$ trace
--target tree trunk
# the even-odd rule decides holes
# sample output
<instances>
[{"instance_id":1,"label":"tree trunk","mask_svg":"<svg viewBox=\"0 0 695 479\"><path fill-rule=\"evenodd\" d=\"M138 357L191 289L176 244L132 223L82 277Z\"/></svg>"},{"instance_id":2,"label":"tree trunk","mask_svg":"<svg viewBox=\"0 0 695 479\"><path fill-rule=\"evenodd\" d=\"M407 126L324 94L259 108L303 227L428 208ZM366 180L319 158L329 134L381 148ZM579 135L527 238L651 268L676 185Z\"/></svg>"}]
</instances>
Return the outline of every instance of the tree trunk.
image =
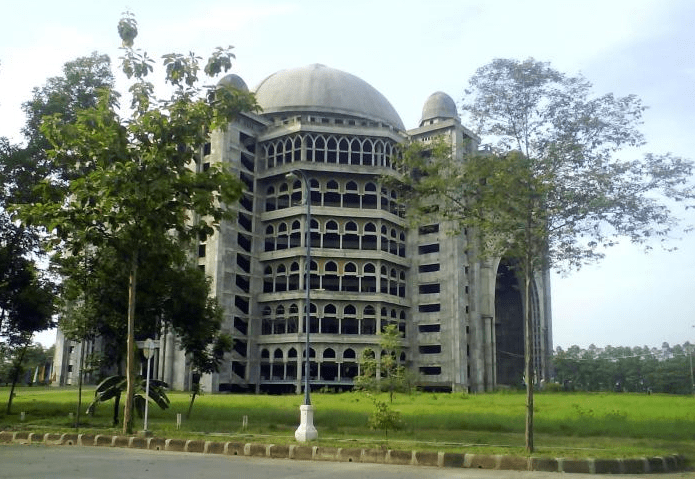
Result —
<instances>
[{"instance_id":1,"label":"tree trunk","mask_svg":"<svg viewBox=\"0 0 695 479\"><path fill-rule=\"evenodd\" d=\"M531 269L528 260L524 272L524 319L525 341L525 371L526 393L526 409L525 438L526 450L529 454L534 452L534 434L533 430L534 400L533 394L534 390L533 363L533 324L531 312L530 296L531 280Z\"/></svg>"},{"instance_id":2,"label":"tree trunk","mask_svg":"<svg viewBox=\"0 0 695 479\"><path fill-rule=\"evenodd\" d=\"M186 416L187 421L190 418L192 410L197 393L197 389L194 389L191 394L191 398Z\"/></svg>"},{"instance_id":3,"label":"tree trunk","mask_svg":"<svg viewBox=\"0 0 695 479\"><path fill-rule=\"evenodd\" d=\"M84 339L81 340L80 347L80 354L78 370L78 401L76 413L75 429L79 430L80 419L80 415L82 404L82 397L83 375L84 349L85 349Z\"/></svg>"},{"instance_id":4,"label":"tree trunk","mask_svg":"<svg viewBox=\"0 0 695 479\"><path fill-rule=\"evenodd\" d=\"M138 258L137 252L135 252L131 260L131 265L129 279L129 298L127 323L127 348L126 371L127 384L124 413L123 433L127 435L132 434L133 430L133 400L135 384L134 372L135 360L134 318L135 314L136 295Z\"/></svg>"},{"instance_id":5,"label":"tree trunk","mask_svg":"<svg viewBox=\"0 0 695 479\"><path fill-rule=\"evenodd\" d=\"M11 414L11 408L13 400L15 388L18 381L21 369L21 363L22 363L30 341L27 341L22 349L18 359L16 359L13 368L12 383L7 406L6 412L7 416Z\"/></svg>"},{"instance_id":6,"label":"tree trunk","mask_svg":"<svg viewBox=\"0 0 695 479\"><path fill-rule=\"evenodd\" d=\"M117 394L114 398L114 402L113 421L113 426L116 426L118 423L119 410L120 404L121 394Z\"/></svg>"}]
</instances>

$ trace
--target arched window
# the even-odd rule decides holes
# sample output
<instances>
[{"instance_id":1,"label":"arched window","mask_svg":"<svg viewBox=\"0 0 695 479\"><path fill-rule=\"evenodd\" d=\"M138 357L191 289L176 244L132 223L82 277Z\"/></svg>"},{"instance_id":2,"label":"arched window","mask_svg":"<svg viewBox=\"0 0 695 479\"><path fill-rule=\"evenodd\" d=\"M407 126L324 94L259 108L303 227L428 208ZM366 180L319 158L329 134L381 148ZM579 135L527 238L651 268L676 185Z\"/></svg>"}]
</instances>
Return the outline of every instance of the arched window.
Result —
<instances>
[{"instance_id":1,"label":"arched window","mask_svg":"<svg viewBox=\"0 0 695 479\"><path fill-rule=\"evenodd\" d=\"M357 224L353 221L348 221L345 226L345 233L343 237L342 245L343 249L360 249L358 230Z\"/></svg>"},{"instance_id":2,"label":"arched window","mask_svg":"<svg viewBox=\"0 0 695 479\"><path fill-rule=\"evenodd\" d=\"M377 186L373 183L370 182L365 184L364 195L362 201L362 208L367 209L376 209L378 204L377 193Z\"/></svg>"},{"instance_id":3,"label":"arched window","mask_svg":"<svg viewBox=\"0 0 695 479\"><path fill-rule=\"evenodd\" d=\"M317 179L313 178L309 180L310 188L311 206L321 206L321 198L320 185Z\"/></svg>"},{"instance_id":4,"label":"arched window","mask_svg":"<svg viewBox=\"0 0 695 479\"><path fill-rule=\"evenodd\" d=\"M331 348L327 348L323 353L323 358L326 359L335 359L336 357L336 355L335 351Z\"/></svg>"},{"instance_id":5,"label":"arched window","mask_svg":"<svg viewBox=\"0 0 695 479\"><path fill-rule=\"evenodd\" d=\"M345 306L343 313L343 317L341 325L341 333L348 335L355 335L359 334L359 322L356 316L356 309L354 305L349 304Z\"/></svg>"},{"instance_id":6,"label":"arched window","mask_svg":"<svg viewBox=\"0 0 695 479\"><path fill-rule=\"evenodd\" d=\"M277 238L276 243L277 244L276 249L281 250L287 249L288 245L289 237L287 229L287 223L280 223L278 226Z\"/></svg>"},{"instance_id":7,"label":"arched window","mask_svg":"<svg viewBox=\"0 0 695 479\"><path fill-rule=\"evenodd\" d=\"M261 335L267 335L272 334L272 309L269 307L264 307L262 314L262 322Z\"/></svg>"},{"instance_id":8,"label":"arched window","mask_svg":"<svg viewBox=\"0 0 695 479\"><path fill-rule=\"evenodd\" d=\"M265 147L266 153L266 166L267 168L271 168L275 166L275 160L276 152L274 144L270 144Z\"/></svg>"},{"instance_id":9,"label":"arched window","mask_svg":"<svg viewBox=\"0 0 695 479\"><path fill-rule=\"evenodd\" d=\"M274 289L274 284L273 271L271 266L266 266L264 270L264 290L263 288L264 293L272 293Z\"/></svg>"},{"instance_id":10,"label":"arched window","mask_svg":"<svg viewBox=\"0 0 695 479\"><path fill-rule=\"evenodd\" d=\"M345 165L349 163L349 144L347 139L341 138L338 144L339 150L339 163Z\"/></svg>"},{"instance_id":11,"label":"arched window","mask_svg":"<svg viewBox=\"0 0 695 479\"><path fill-rule=\"evenodd\" d=\"M357 184L353 181L349 181L346 185L345 190L345 194L343 198L343 206L347 208L360 208L360 197Z\"/></svg>"},{"instance_id":12,"label":"arched window","mask_svg":"<svg viewBox=\"0 0 695 479\"><path fill-rule=\"evenodd\" d=\"M311 243L311 248L321 248L321 235L319 227L319 224L317 220L312 218L311 223L310 235Z\"/></svg>"},{"instance_id":13,"label":"arched window","mask_svg":"<svg viewBox=\"0 0 695 479\"><path fill-rule=\"evenodd\" d=\"M339 277L337 273L338 269L336 263L332 261L328 261L325 265L324 271L325 271L322 282L323 289L330 291L339 291Z\"/></svg>"},{"instance_id":14,"label":"arched window","mask_svg":"<svg viewBox=\"0 0 695 479\"><path fill-rule=\"evenodd\" d=\"M341 199L339 191L339 187L338 183L334 180L329 180L326 185L326 190L324 194L323 205L327 207L341 207Z\"/></svg>"},{"instance_id":15,"label":"arched window","mask_svg":"<svg viewBox=\"0 0 695 479\"><path fill-rule=\"evenodd\" d=\"M361 165L361 146L359 140L353 139L350 144L350 164L355 165Z\"/></svg>"},{"instance_id":16,"label":"arched window","mask_svg":"<svg viewBox=\"0 0 695 479\"><path fill-rule=\"evenodd\" d=\"M382 225L381 230L381 251L387 252L389 251L389 247L388 230L386 226Z\"/></svg>"},{"instance_id":17,"label":"arched window","mask_svg":"<svg viewBox=\"0 0 695 479\"><path fill-rule=\"evenodd\" d=\"M291 226L290 241L289 247L292 248L301 246L301 223L297 220L293 221Z\"/></svg>"},{"instance_id":18,"label":"arched window","mask_svg":"<svg viewBox=\"0 0 695 479\"><path fill-rule=\"evenodd\" d=\"M342 291L351 292L359 292L359 279L357 275L357 268L355 264L351 262L345 264L344 270L344 274L342 280Z\"/></svg>"},{"instance_id":19,"label":"arched window","mask_svg":"<svg viewBox=\"0 0 695 479\"><path fill-rule=\"evenodd\" d=\"M339 331L339 324L338 319L336 315L336 307L332 304L327 304L324 308L323 316L321 320L321 327L320 332L326 334L337 334Z\"/></svg>"},{"instance_id":20,"label":"arched window","mask_svg":"<svg viewBox=\"0 0 695 479\"><path fill-rule=\"evenodd\" d=\"M302 204L303 194L303 186L301 181L297 180L293 182L290 199L290 206L294 206Z\"/></svg>"},{"instance_id":21,"label":"arched window","mask_svg":"<svg viewBox=\"0 0 695 479\"><path fill-rule=\"evenodd\" d=\"M319 136L314 139L314 161L322 163L326 161L326 142L323 136Z\"/></svg>"},{"instance_id":22,"label":"arched window","mask_svg":"<svg viewBox=\"0 0 695 479\"><path fill-rule=\"evenodd\" d=\"M377 241L376 226L372 223L366 223L364 227L364 233L362 239L362 250L377 250Z\"/></svg>"},{"instance_id":23,"label":"arched window","mask_svg":"<svg viewBox=\"0 0 695 479\"><path fill-rule=\"evenodd\" d=\"M360 333L368 335L376 335L376 313L374 307L369 305L364 308L362 323L362 329Z\"/></svg>"},{"instance_id":24,"label":"arched window","mask_svg":"<svg viewBox=\"0 0 695 479\"><path fill-rule=\"evenodd\" d=\"M315 303L310 303L310 332L313 333L318 333L319 331L319 320L317 314L317 308Z\"/></svg>"},{"instance_id":25,"label":"arched window","mask_svg":"<svg viewBox=\"0 0 695 479\"><path fill-rule=\"evenodd\" d=\"M381 210L388 211L389 211L389 198L388 191L385 187L381 187Z\"/></svg>"},{"instance_id":26,"label":"arched window","mask_svg":"<svg viewBox=\"0 0 695 479\"><path fill-rule=\"evenodd\" d=\"M265 209L267 212L276 210L276 195L274 186L269 186L266 191L266 198Z\"/></svg>"},{"instance_id":27,"label":"arched window","mask_svg":"<svg viewBox=\"0 0 695 479\"><path fill-rule=\"evenodd\" d=\"M374 164L377 166L385 166L384 159L384 154L385 146L383 140L379 140L375 142L374 155Z\"/></svg>"},{"instance_id":28,"label":"arched window","mask_svg":"<svg viewBox=\"0 0 695 479\"><path fill-rule=\"evenodd\" d=\"M306 149L306 161L310 162L314 162L315 142L314 138L312 135L308 135L304 138Z\"/></svg>"},{"instance_id":29,"label":"arched window","mask_svg":"<svg viewBox=\"0 0 695 479\"><path fill-rule=\"evenodd\" d=\"M375 266L370 263L365 263L363 270L363 275L361 285L361 291L367 293L375 293L377 290L377 282Z\"/></svg>"},{"instance_id":30,"label":"arched window","mask_svg":"<svg viewBox=\"0 0 695 479\"><path fill-rule=\"evenodd\" d=\"M294 137L292 149L292 157L291 161L296 162L301 161L302 138L298 135Z\"/></svg>"},{"instance_id":31,"label":"arched window","mask_svg":"<svg viewBox=\"0 0 695 479\"><path fill-rule=\"evenodd\" d=\"M282 209L286 208L290 206L290 198L288 184L283 182L280 186L278 196L277 205L277 209Z\"/></svg>"},{"instance_id":32,"label":"arched window","mask_svg":"<svg viewBox=\"0 0 695 479\"><path fill-rule=\"evenodd\" d=\"M389 294L395 296L399 295L398 294L398 277L397 272L395 268L392 268L390 272L389 285Z\"/></svg>"},{"instance_id":33,"label":"arched window","mask_svg":"<svg viewBox=\"0 0 695 479\"><path fill-rule=\"evenodd\" d=\"M311 261L310 270L310 283L311 289L321 289L321 284L320 277L318 269L317 261Z\"/></svg>"},{"instance_id":34,"label":"arched window","mask_svg":"<svg viewBox=\"0 0 695 479\"><path fill-rule=\"evenodd\" d=\"M267 252L275 250L275 234L273 225L267 225L265 233L265 251Z\"/></svg>"},{"instance_id":35,"label":"arched window","mask_svg":"<svg viewBox=\"0 0 695 479\"><path fill-rule=\"evenodd\" d=\"M389 204L390 212L395 215L399 215L399 210L398 195L396 190L395 189L390 191L390 200Z\"/></svg>"},{"instance_id":36,"label":"arched window","mask_svg":"<svg viewBox=\"0 0 695 479\"><path fill-rule=\"evenodd\" d=\"M338 226L337 222L333 220L329 220L326 224L326 231L324 235L323 242L323 248L327 248L340 249L340 236L338 232Z\"/></svg>"},{"instance_id":37,"label":"arched window","mask_svg":"<svg viewBox=\"0 0 695 479\"><path fill-rule=\"evenodd\" d=\"M326 163L337 163L337 140L333 137L329 137L327 142L326 153Z\"/></svg>"},{"instance_id":38,"label":"arched window","mask_svg":"<svg viewBox=\"0 0 695 479\"><path fill-rule=\"evenodd\" d=\"M384 155L383 166L390 167L392 162L393 149L393 145L390 143L385 143L384 151Z\"/></svg>"},{"instance_id":39,"label":"arched window","mask_svg":"<svg viewBox=\"0 0 695 479\"><path fill-rule=\"evenodd\" d=\"M288 290L293 291L300 290L300 286L299 263L295 261L291 263L290 268L290 273L288 279Z\"/></svg>"},{"instance_id":40,"label":"arched window","mask_svg":"<svg viewBox=\"0 0 695 479\"><path fill-rule=\"evenodd\" d=\"M275 282L275 292L283 292L287 290L287 284L286 267L284 264L280 264L277 269L276 277Z\"/></svg>"},{"instance_id":41,"label":"arched window","mask_svg":"<svg viewBox=\"0 0 695 479\"><path fill-rule=\"evenodd\" d=\"M293 149L293 142L290 138L286 138L284 142L283 147L283 156L282 163L291 163L292 161Z\"/></svg>"},{"instance_id":42,"label":"arched window","mask_svg":"<svg viewBox=\"0 0 695 479\"><path fill-rule=\"evenodd\" d=\"M287 321L287 333L297 333L298 331L299 313L297 304L292 303L289 308L289 313ZM296 356L296 350L295 353Z\"/></svg>"},{"instance_id":43,"label":"arched window","mask_svg":"<svg viewBox=\"0 0 695 479\"><path fill-rule=\"evenodd\" d=\"M374 160L373 153L374 149L372 141L370 139L366 139L363 143L362 148L362 164L368 166L372 166Z\"/></svg>"}]
</instances>

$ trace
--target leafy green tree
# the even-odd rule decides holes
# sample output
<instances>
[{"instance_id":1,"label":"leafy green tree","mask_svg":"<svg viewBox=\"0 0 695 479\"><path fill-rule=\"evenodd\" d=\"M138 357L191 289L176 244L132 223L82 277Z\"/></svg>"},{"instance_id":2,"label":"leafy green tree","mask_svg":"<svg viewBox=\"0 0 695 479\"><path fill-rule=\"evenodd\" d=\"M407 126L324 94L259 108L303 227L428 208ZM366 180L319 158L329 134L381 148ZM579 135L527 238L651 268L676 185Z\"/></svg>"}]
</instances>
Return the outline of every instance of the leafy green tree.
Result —
<instances>
[{"instance_id":1,"label":"leafy green tree","mask_svg":"<svg viewBox=\"0 0 695 479\"><path fill-rule=\"evenodd\" d=\"M17 204L36 202L35 188L46 176L67 180L66 171L59 163L49 161L48 152L52 147L39 129L44 116L59 113L66 122L74 118L77 110L94 106L97 100L97 90L113 86L109 57L96 54L78 59L64 65L63 76L50 78L43 87L33 89L32 99L23 104L27 119L23 132L25 137L25 145L12 145L4 138L0 139L0 181L2 192L0 203L0 234L2 246L0 250L0 294L4 299L3 303L7 305L8 298L16 294L15 288L21 283L22 271L25 277L33 275L27 268L35 270L47 286L52 286L46 280L48 274L35 268L35 258L44 254L39 242L40 231L36 228L18 222L14 209Z\"/></svg>"},{"instance_id":2,"label":"leafy green tree","mask_svg":"<svg viewBox=\"0 0 695 479\"><path fill-rule=\"evenodd\" d=\"M403 349L402 335L396 324L388 324L378 333L380 353L378 356L371 348L366 348L362 353L360 361L360 375L354 378L355 388L366 392L375 407L369 418L370 428L383 430L387 436L389 430L399 430L403 425L400 413L391 409L394 393L410 391L412 382L406 367L399 361ZM382 401L375 393L387 391L389 395L389 402Z\"/></svg>"},{"instance_id":3,"label":"leafy green tree","mask_svg":"<svg viewBox=\"0 0 695 479\"><path fill-rule=\"evenodd\" d=\"M432 214L434 203L441 218L452 220L458 230L466 228L478 237L478 250L481 258L508 257L516 259L517 273L522 280L525 331L526 425L526 449L533 452L533 352L530 291L535 277L551 268L567 271L603 257L606 249L623 237L649 248L652 237L665 241L676 223L666 201L691 202L694 194L690 180L693 170L692 162L670 155L647 154L640 160L623 160L618 154L622 149L643 146L644 140L638 128L645 108L636 96L617 97L613 95L593 96L590 83L581 76L571 77L552 69L549 64L529 59L524 61L497 59L478 70L470 80L462 108L468 114L479 135L490 138L493 143L488 153L468 155L463 162L453 160L450 147L440 142L403 154L403 165L414 173L405 181L412 215Z\"/></svg>"},{"instance_id":4,"label":"leafy green tree","mask_svg":"<svg viewBox=\"0 0 695 479\"><path fill-rule=\"evenodd\" d=\"M5 336L7 349L14 353L14 358L11 376L11 387L6 412L10 414L16 385L19 381L26 355L31 345L32 336L36 332L48 329L52 324L52 317L54 310L54 301L55 293L52 284L46 284L39 279L33 268L29 267L30 275L29 282L23 285L12 300L9 306L9 311L3 308L2 314L8 313L8 320L10 327L6 329Z\"/></svg>"},{"instance_id":5,"label":"leafy green tree","mask_svg":"<svg viewBox=\"0 0 695 479\"><path fill-rule=\"evenodd\" d=\"M384 391L389 392L389 399L392 404L394 392L404 392L410 390L412 382L405 365L401 363L400 358L403 348L402 340L403 336L396 324L388 324L378 333L379 339L379 347L381 351L378 355L370 348L365 349L361 356L360 364L361 374L354 379L355 388L371 392Z\"/></svg>"},{"instance_id":6,"label":"leafy green tree","mask_svg":"<svg viewBox=\"0 0 695 479\"><path fill-rule=\"evenodd\" d=\"M26 185L22 192L26 195L33 195L33 188L25 188L29 184L34 185L50 174L67 182L76 172L70 165L61 165L57 159L49 157L52 146L41 130L44 118L57 114L65 125L76 121L77 111L96 107L100 93L113 88L114 84L110 58L106 55L95 52L88 56L81 57L65 63L62 70L62 75L47 79L44 85L33 89L31 99L23 103L22 108L26 116L26 123L22 130L26 141L25 149L27 161L21 171L25 176L20 183ZM117 99L115 95L112 100L116 104Z\"/></svg>"},{"instance_id":7,"label":"leafy green tree","mask_svg":"<svg viewBox=\"0 0 695 479\"><path fill-rule=\"evenodd\" d=\"M399 430L403 428L404 424L400 412L392 409L388 402L382 401L372 395L372 399L375 409L369 418L368 423L371 428L377 430L383 430L388 437L388 430Z\"/></svg>"},{"instance_id":8,"label":"leafy green tree","mask_svg":"<svg viewBox=\"0 0 695 479\"><path fill-rule=\"evenodd\" d=\"M177 251L176 244L206 239L222 219L231 218L231 213L224 205L238 200L243 185L233 173L215 165L205 169L195 163L210 130L223 127L240 111L256 109L256 102L252 95L227 86L199 88L199 57L174 54L164 56L165 81L174 88L168 99L156 98L153 84L146 80L153 69L153 60L145 53L132 47L138 25L132 15L126 14L118 24L124 43L121 69L132 82L129 116L123 118L114 104L119 94L112 89L101 90L95 107L78 110L71 121L64 121L60 114L45 118L41 130L53 146L48 159L65 170L69 183L47 177L41 188L42 200L26 206L22 213L27 223L44 225L53 238L53 246L57 255L78 257L107 246L128 268L128 284L126 371L127 385L123 432L132 433L132 412L135 383L134 372L136 294L142 257L153 251ZM203 70L210 77L230 69L233 56L230 48L213 52ZM161 266L173 264L171 256Z\"/></svg>"}]
</instances>

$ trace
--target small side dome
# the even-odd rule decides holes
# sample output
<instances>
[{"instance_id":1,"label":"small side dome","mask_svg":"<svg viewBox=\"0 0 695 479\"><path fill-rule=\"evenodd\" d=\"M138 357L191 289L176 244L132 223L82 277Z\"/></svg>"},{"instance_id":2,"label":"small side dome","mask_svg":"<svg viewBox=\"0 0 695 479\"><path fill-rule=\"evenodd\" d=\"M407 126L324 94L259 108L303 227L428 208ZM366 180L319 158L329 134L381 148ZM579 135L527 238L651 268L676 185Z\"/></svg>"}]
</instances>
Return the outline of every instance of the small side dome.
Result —
<instances>
[{"instance_id":1,"label":"small side dome","mask_svg":"<svg viewBox=\"0 0 695 479\"><path fill-rule=\"evenodd\" d=\"M439 91L429 96L424 105L422 112L422 117L419 125L422 126L429 120L442 119L453 119L460 120L454 100L446 93Z\"/></svg>"},{"instance_id":2,"label":"small side dome","mask_svg":"<svg viewBox=\"0 0 695 479\"><path fill-rule=\"evenodd\" d=\"M235 74L228 74L219 80L218 86L226 86L234 88L245 92L249 91L248 87L244 81L241 77Z\"/></svg>"}]
</instances>

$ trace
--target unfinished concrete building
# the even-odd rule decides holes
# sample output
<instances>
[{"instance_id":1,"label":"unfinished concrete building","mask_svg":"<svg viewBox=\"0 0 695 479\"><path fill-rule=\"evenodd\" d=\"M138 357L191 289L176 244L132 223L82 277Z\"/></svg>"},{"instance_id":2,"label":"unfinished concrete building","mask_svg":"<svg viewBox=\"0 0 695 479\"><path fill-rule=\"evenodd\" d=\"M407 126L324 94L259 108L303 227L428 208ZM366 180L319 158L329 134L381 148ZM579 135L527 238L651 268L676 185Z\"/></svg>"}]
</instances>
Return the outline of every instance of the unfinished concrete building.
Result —
<instances>
[{"instance_id":1,"label":"unfinished concrete building","mask_svg":"<svg viewBox=\"0 0 695 479\"><path fill-rule=\"evenodd\" d=\"M254 90L263 112L242 114L224 130L214 133L199 167L218 162L231 165L245 185L244 196L235 207L238 220L223 225L218 233L197 248L198 263L213 280L214 291L226 314L225 330L234 337L234 347L220 373L202 378L205 391L296 392L301 391L305 348L304 308L306 299L305 268L307 259L306 228L310 227L310 381L313 388L349 389L360 370L359 359L364 348L378 349L378 332L387 324L397 324L405 339L401 361L416 375L420 387L436 390L488 391L501 386L521 386L523 378L523 299L510 257L483 262L473 261L466 233L451 236L437 222L409 229L397 191L381 186L382 175L397 175L392 162L399 144L409 139L425 142L438 135L448 139L457 158L476 150L480 139L462 125L452 98L438 91L425 100L420 125L408 131L394 108L382 94L358 77L318 64L273 73ZM548 354L552 351L549 278L545 274L534 279L532 302L537 379L548 376ZM178 389L188 389L192 377L185 357L171 334L161 338L156 364L157 376ZM235 87L247 89L242 79L233 74L221 80ZM307 213L304 179L309 182L311 217Z\"/></svg>"}]
</instances>

